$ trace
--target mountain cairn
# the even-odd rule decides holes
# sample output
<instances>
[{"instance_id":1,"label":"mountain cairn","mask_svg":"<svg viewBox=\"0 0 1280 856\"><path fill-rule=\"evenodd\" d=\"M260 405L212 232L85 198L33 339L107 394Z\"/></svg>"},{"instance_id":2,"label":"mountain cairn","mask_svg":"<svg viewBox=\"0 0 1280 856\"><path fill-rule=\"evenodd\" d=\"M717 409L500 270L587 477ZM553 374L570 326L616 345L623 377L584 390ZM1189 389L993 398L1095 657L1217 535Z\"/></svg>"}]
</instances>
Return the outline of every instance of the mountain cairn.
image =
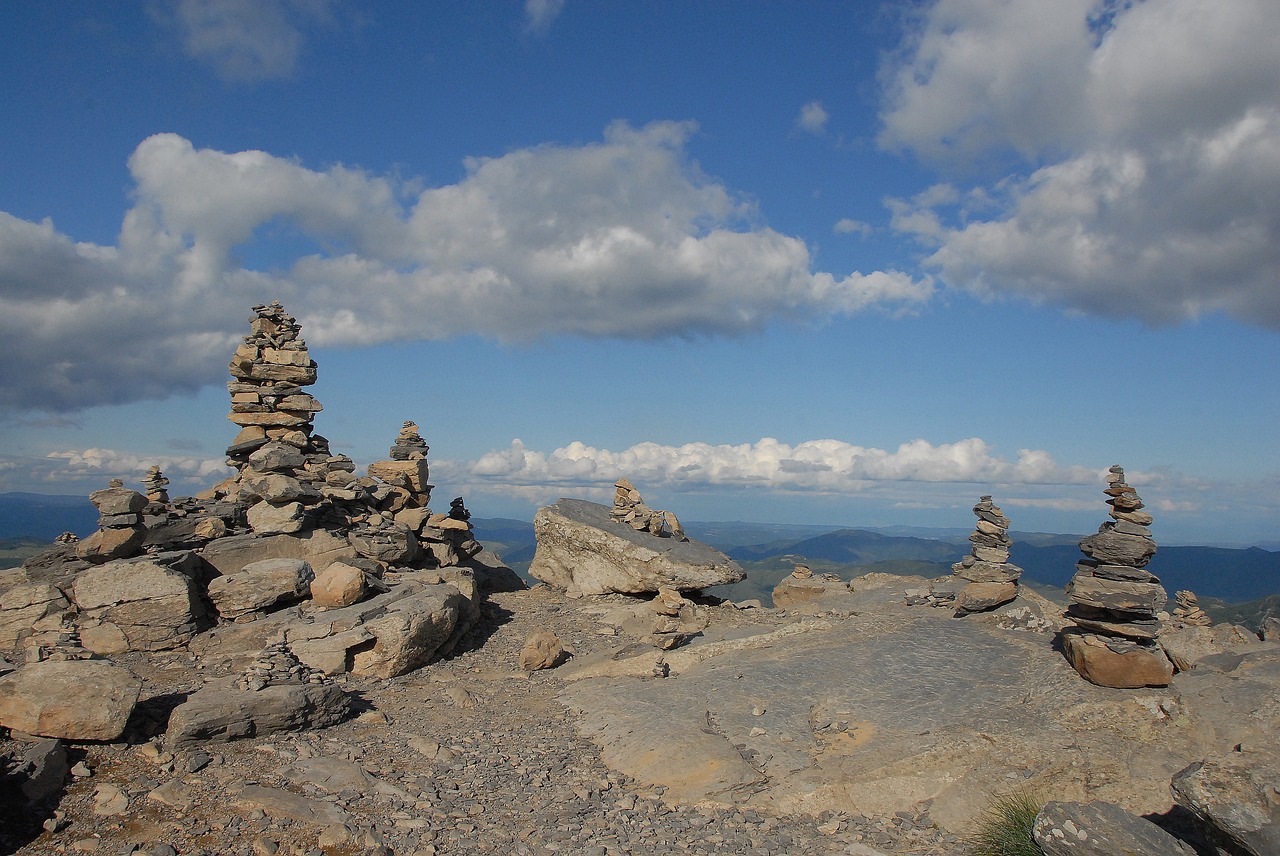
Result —
<instances>
[{"instance_id":1,"label":"mountain cairn","mask_svg":"<svg viewBox=\"0 0 1280 856\"><path fill-rule=\"evenodd\" d=\"M1063 640L1067 657L1082 677L1102 687L1125 688L1169 685L1174 667L1157 643L1161 628L1160 616L1168 597L1158 578L1144 568L1158 549L1147 527L1154 518L1141 510L1144 506L1136 491L1125 482L1124 469L1113 465L1107 477L1111 522L1102 523L1097 534L1081 539L1080 547L1087 557L1077 563L1077 572L1066 588L1072 602L1065 615L1077 625L1064 631Z\"/></svg>"},{"instance_id":2,"label":"mountain cairn","mask_svg":"<svg viewBox=\"0 0 1280 856\"><path fill-rule=\"evenodd\" d=\"M1180 590L1175 593L1176 606L1172 612L1172 617L1175 622L1184 626L1193 627L1207 627L1212 625L1212 620L1199 605L1197 596L1191 590Z\"/></svg>"},{"instance_id":3,"label":"mountain cairn","mask_svg":"<svg viewBox=\"0 0 1280 856\"><path fill-rule=\"evenodd\" d=\"M790 609L848 593L849 587L838 575L829 573L814 574L808 564L798 563L793 566L793 572L778 583L771 592L774 606L783 609Z\"/></svg>"},{"instance_id":4,"label":"mountain cairn","mask_svg":"<svg viewBox=\"0 0 1280 856\"><path fill-rule=\"evenodd\" d=\"M582 500L560 499L556 504L539 509L533 522L538 545L529 572L532 576L574 596L614 593L657 593L662 586L678 591L689 591L743 580L746 573L723 553L705 544L688 538L671 512L655 512L643 503L638 491L625 479L617 481L613 508Z\"/></svg>"},{"instance_id":5,"label":"mountain cairn","mask_svg":"<svg viewBox=\"0 0 1280 856\"><path fill-rule=\"evenodd\" d=\"M76 544L76 554L79 558L92 564L101 564L112 560L136 555L140 551L146 534L143 525L142 513L149 503L146 496L124 487L122 479L111 479L107 488L90 494L89 500L99 511L99 530Z\"/></svg>"},{"instance_id":6,"label":"mountain cairn","mask_svg":"<svg viewBox=\"0 0 1280 856\"><path fill-rule=\"evenodd\" d=\"M1022 568L1008 562L1012 542L1007 533L1011 522L993 502L991 495L983 495L972 510L978 518L975 530L968 538L972 545L970 554L952 566L953 576L966 582L955 594L954 606L958 615L992 609L1017 598Z\"/></svg>"}]
</instances>

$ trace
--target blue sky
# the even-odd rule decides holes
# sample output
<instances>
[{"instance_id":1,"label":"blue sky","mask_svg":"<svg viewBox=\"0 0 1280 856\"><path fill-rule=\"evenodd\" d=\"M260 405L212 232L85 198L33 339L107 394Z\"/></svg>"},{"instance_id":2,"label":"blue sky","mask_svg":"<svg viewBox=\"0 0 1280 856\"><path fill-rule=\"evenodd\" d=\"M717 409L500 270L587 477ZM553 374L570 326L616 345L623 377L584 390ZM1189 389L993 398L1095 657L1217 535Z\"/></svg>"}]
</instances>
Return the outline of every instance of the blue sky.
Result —
<instances>
[{"instance_id":1,"label":"blue sky","mask_svg":"<svg viewBox=\"0 0 1280 856\"><path fill-rule=\"evenodd\" d=\"M0 8L0 357L0 489L79 494L161 464L176 493L199 491L225 476L227 362L255 304L279 298L298 319L320 369L316 430L362 465L385 456L402 420L421 424L440 497L463 494L476 515L523 517L564 495L607 500L616 477L629 476L650 503L692 519L968 527L975 498L991 492L1018 528L1082 533L1105 519L1101 473L1120 462L1156 517L1157 541L1234 543L1280 540L1280 382L1280 19L1266 0L831 2L441 3L244 0L120 3L16 1Z\"/></svg>"}]
</instances>

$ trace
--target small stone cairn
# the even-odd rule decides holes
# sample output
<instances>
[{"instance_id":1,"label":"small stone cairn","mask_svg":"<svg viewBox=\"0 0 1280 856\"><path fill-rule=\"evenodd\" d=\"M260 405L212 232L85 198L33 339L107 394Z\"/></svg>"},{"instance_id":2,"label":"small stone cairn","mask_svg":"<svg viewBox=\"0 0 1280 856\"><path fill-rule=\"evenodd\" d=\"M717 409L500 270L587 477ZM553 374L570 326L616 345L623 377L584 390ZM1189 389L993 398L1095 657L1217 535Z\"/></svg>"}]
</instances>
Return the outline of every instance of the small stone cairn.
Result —
<instances>
[{"instance_id":1,"label":"small stone cairn","mask_svg":"<svg viewBox=\"0 0 1280 856\"><path fill-rule=\"evenodd\" d=\"M268 687L289 684L327 684L334 683L321 670L312 668L302 663L284 642L275 642L265 647L237 681L237 688L244 691L255 692L260 691Z\"/></svg>"},{"instance_id":2,"label":"small stone cairn","mask_svg":"<svg viewBox=\"0 0 1280 856\"><path fill-rule=\"evenodd\" d=\"M148 504L147 498L141 494L125 487L121 479L115 478L110 480L107 488L90 493L90 502L99 510L99 530L76 544L76 553L79 558L94 564L100 564L114 559L134 556L140 551L146 535L142 514Z\"/></svg>"},{"instance_id":3,"label":"small stone cairn","mask_svg":"<svg viewBox=\"0 0 1280 856\"><path fill-rule=\"evenodd\" d=\"M1197 596L1191 590L1181 590L1175 593L1175 601L1176 605L1171 615L1174 621L1184 626L1198 626L1207 627L1212 625L1212 620L1199 605Z\"/></svg>"},{"instance_id":4,"label":"small stone cairn","mask_svg":"<svg viewBox=\"0 0 1280 856\"><path fill-rule=\"evenodd\" d=\"M1156 576L1144 568L1158 549L1147 527L1152 521L1135 489L1126 483L1123 468L1117 465L1109 469L1106 492L1113 520L1102 524L1097 534L1081 539L1080 547L1087 557L1076 564L1077 572L1066 588L1072 602L1065 615L1077 625L1064 631L1064 645L1069 659L1082 676L1098 685L1121 688L1168 685L1173 667L1157 643L1167 594Z\"/></svg>"},{"instance_id":5,"label":"small stone cairn","mask_svg":"<svg viewBox=\"0 0 1280 856\"><path fill-rule=\"evenodd\" d=\"M680 541L688 541L681 523L671 511L656 511L645 504L638 490L625 478L621 478L615 484L615 493L610 518L616 522L625 523L636 531L645 532L658 536L668 535Z\"/></svg>"},{"instance_id":6,"label":"small stone cairn","mask_svg":"<svg viewBox=\"0 0 1280 856\"><path fill-rule=\"evenodd\" d=\"M142 481L144 492L148 502L166 505L170 503L170 498L167 490L169 482L158 466L153 465L148 470L147 474Z\"/></svg>"},{"instance_id":7,"label":"small stone cairn","mask_svg":"<svg viewBox=\"0 0 1280 856\"><path fill-rule=\"evenodd\" d=\"M1019 578L1024 570L1008 561L1012 542L1007 533L1011 522L993 502L991 495L983 495L972 510L978 518L975 530L969 537L971 554L952 566L953 575L967 583L956 593L955 605L959 614L990 609L1015 599L1019 591Z\"/></svg>"}]
</instances>

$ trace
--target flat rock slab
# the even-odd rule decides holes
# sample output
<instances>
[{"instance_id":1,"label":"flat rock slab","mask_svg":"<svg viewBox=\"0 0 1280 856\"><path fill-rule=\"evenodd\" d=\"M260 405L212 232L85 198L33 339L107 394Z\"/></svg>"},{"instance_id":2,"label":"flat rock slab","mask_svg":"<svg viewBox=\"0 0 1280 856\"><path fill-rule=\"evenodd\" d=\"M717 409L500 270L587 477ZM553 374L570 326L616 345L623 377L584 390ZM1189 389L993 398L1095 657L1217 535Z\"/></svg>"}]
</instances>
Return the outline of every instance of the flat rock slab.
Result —
<instances>
[{"instance_id":1,"label":"flat rock slab","mask_svg":"<svg viewBox=\"0 0 1280 856\"><path fill-rule=\"evenodd\" d=\"M104 660L69 660L31 663L0 679L0 724L12 729L35 735L72 740L111 741L121 737L141 692L142 681L128 670Z\"/></svg>"},{"instance_id":2,"label":"flat rock slab","mask_svg":"<svg viewBox=\"0 0 1280 856\"><path fill-rule=\"evenodd\" d=\"M580 714L580 726L602 749L606 763L645 782L667 785L667 799L755 805L778 812L859 811L872 817L916 809L931 799L930 816L946 829L965 833L990 795L1022 782L1067 799L1105 799L1136 813L1168 811L1170 778L1219 739L1213 723L1178 705L1173 690L1109 690L1084 682L1055 648L1052 634L1000 629L988 616L960 618L883 603L881 608L797 635L778 634L767 648L731 650L693 662L664 679L590 678L568 687L560 698ZM1246 701L1231 719L1257 720ZM613 661L611 675L625 674L625 661Z\"/></svg>"},{"instance_id":3,"label":"flat rock slab","mask_svg":"<svg viewBox=\"0 0 1280 856\"><path fill-rule=\"evenodd\" d=\"M1176 802L1207 821L1247 853L1261 855L1280 853L1280 756L1273 745L1260 744L1255 748L1243 744L1239 750L1215 755L1191 766L1174 777L1171 785Z\"/></svg>"},{"instance_id":4,"label":"flat rock slab","mask_svg":"<svg viewBox=\"0 0 1280 856\"><path fill-rule=\"evenodd\" d=\"M287 731L300 731L328 727L346 720L351 714L351 703L345 692L334 684L299 684L271 685L257 691L240 690L233 687L209 686L197 692L171 712L165 740L169 748L175 750L204 741L226 741Z\"/></svg>"},{"instance_id":5,"label":"flat rock slab","mask_svg":"<svg viewBox=\"0 0 1280 856\"><path fill-rule=\"evenodd\" d=\"M637 531L626 524L613 521L609 516L610 508L600 504L574 499L561 499L556 504L539 509L534 522L537 547L529 574L572 595L655 592L662 586L687 591L736 582L746 578L742 569L724 554L709 545L693 540L684 541Z\"/></svg>"},{"instance_id":6,"label":"flat rock slab","mask_svg":"<svg viewBox=\"0 0 1280 856\"><path fill-rule=\"evenodd\" d=\"M1050 802L1043 807L1037 816L1033 828L1034 839L1047 856L1178 856L1195 856L1195 850L1153 823L1111 803L1099 802Z\"/></svg>"},{"instance_id":7,"label":"flat rock slab","mask_svg":"<svg viewBox=\"0 0 1280 856\"><path fill-rule=\"evenodd\" d=\"M331 826L344 824L350 816L342 807L332 803L308 798L285 790L248 784L233 800L234 807L245 810L260 809L272 818L285 818L301 823L319 826Z\"/></svg>"}]
</instances>

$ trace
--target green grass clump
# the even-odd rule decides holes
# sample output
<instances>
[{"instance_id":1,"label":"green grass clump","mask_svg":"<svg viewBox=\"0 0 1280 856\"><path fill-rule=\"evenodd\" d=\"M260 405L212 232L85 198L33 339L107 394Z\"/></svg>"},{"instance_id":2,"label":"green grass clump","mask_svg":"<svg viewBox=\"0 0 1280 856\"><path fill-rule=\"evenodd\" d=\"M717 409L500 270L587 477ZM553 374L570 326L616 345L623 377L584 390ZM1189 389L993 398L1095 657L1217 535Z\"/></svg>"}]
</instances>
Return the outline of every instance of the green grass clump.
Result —
<instances>
[{"instance_id":1,"label":"green grass clump","mask_svg":"<svg viewBox=\"0 0 1280 856\"><path fill-rule=\"evenodd\" d=\"M968 853L972 856L1044 856L1043 850L1036 844L1032 832L1035 819L1043 805L1035 795L1022 791L1015 791L1007 794L994 797L979 819L977 830L967 841Z\"/></svg>"}]
</instances>

